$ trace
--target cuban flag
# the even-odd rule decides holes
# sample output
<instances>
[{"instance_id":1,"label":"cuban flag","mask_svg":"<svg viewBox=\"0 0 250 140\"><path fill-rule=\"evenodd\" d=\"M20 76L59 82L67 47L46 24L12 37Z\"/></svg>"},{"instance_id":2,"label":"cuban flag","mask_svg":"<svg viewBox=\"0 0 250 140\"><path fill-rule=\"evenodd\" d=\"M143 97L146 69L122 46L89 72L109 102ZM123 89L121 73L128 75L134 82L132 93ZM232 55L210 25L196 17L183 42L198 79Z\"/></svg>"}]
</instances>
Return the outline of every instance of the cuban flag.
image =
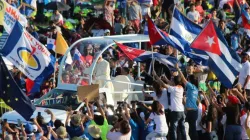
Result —
<instances>
[{"instance_id":1,"label":"cuban flag","mask_svg":"<svg viewBox=\"0 0 250 140\"><path fill-rule=\"evenodd\" d=\"M182 26L178 27L174 27L173 35L167 33L157 28L151 19L149 17L148 22L148 30L149 34L150 42L152 45L165 45L167 44L172 46L186 56L190 58L195 62L198 64L204 65L208 65L207 64L208 57L204 55L199 55L192 52L192 50L189 45L191 42L190 43L185 40L179 35L184 34L187 32L187 31L183 30L186 28ZM193 22L192 24L188 27L193 28L192 26L199 28L197 30L201 31L201 28L196 26ZM182 17L185 19L186 19L186 17ZM182 16L184 15L180 15L178 16ZM177 24L175 23L173 22L173 24ZM180 28L184 28L184 29L180 29ZM178 9L177 12L179 12ZM184 33L182 32L184 31ZM197 33L198 35L198 32ZM184 45L185 44L187 45Z\"/></svg>"},{"instance_id":2,"label":"cuban flag","mask_svg":"<svg viewBox=\"0 0 250 140\"><path fill-rule=\"evenodd\" d=\"M250 25L249 20L250 22L250 17L248 13L242 8L242 16L241 14L242 20L242 25L243 27L245 32L247 33L248 37L250 37Z\"/></svg>"},{"instance_id":3,"label":"cuban flag","mask_svg":"<svg viewBox=\"0 0 250 140\"><path fill-rule=\"evenodd\" d=\"M227 43L225 39L217 27L213 24L212 20L210 20L206 27L205 27L199 35L193 42L190 47L198 54L202 54L207 55L209 56L208 65L209 67L217 77L219 81L221 81L224 86L228 88L232 88L233 84L235 81L241 67L240 59L236 52L234 51L229 47L228 47Z\"/></svg>"},{"instance_id":4,"label":"cuban flag","mask_svg":"<svg viewBox=\"0 0 250 140\"><path fill-rule=\"evenodd\" d=\"M55 51L56 46L56 42L55 39L49 38L47 38L47 49Z\"/></svg>"},{"instance_id":5,"label":"cuban flag","mask_svg":"<svg viewBox=\"0 0 250 140\"><path fill-rule=\"evenodd\" d=\"M137 62L141 62L145 61L149 59L156 58L156 59L164 64L168 64L168 66L174 67L174 65L178 62L177 59L177 58L169 56L154 52L148 51L132 48L116 42L117 45L122 51L129 59Z\"/></svg>"},{"instance_id":6,"label":"cuban flag","mask_svg":"<svg viewBox=\"0 0 250 140\"><path fill-rule=\"evenodd\" d=\"M75 48L73 59L73 60L77 60L78 61L82 64L84 64L85 61L83 56L81 54L77 48Z\"/></svg>"},{"instance_id":7,"label":"cuban flag","mask_svg":"<svg viewBox=\"0 0 250 140\"><path fill-rule=\"evenodd\" d=\"M14 27L3 48L0 48L0 50L1 54L5 57L15 66L31 80L34 82L32 89L29 92L34 93L40 90L40 86L43 82L44 79L51 75L54 71L55 58L50 53L45 46L38 41L27 31L23 28L21 24L17 21L14 26Z\"/></svg>"}]
</instances>

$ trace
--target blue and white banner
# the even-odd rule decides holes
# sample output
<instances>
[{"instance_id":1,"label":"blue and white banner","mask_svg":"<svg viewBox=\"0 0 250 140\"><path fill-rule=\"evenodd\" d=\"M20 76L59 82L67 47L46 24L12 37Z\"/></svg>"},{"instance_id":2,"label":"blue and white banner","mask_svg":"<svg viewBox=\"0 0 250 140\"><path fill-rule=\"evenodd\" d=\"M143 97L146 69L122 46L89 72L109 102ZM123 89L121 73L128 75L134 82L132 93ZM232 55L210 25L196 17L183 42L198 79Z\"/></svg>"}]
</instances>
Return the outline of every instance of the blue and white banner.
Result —
<instances>
[{"instance_id":1,"label":"blue and white banner","mask_svg":"<svg viewBox=\"0 0 250 140\"><path fill-rule=\"evenodd\" d=\"M12 31L4 47L0 50L3 56L4 56L12 63L30 79L36 82L42 82L44 78L45 78L52 74L54 71L55 58L50 53L44 45L43 45L38 41L30 34L25 30L23 29L22 25L18 22L16 22Z\"/></svg>"},{"instance_id":2,"label":"blue and white banner","mask_svg":"<svg viewBox=\"0 0 250 140\"><path fill-rule=\"evenodd\" d=\"M21 14L18 10L18 9L15 8L9 4L5 1L4 0L0 0L0 25L3 25L4 27L4 28L8 34L10 34L13 28L15 23L17 22L15 21L19 21L22 26L26 27L28 23L28 22L25 16Z\"/></svg>"}]
</instances>

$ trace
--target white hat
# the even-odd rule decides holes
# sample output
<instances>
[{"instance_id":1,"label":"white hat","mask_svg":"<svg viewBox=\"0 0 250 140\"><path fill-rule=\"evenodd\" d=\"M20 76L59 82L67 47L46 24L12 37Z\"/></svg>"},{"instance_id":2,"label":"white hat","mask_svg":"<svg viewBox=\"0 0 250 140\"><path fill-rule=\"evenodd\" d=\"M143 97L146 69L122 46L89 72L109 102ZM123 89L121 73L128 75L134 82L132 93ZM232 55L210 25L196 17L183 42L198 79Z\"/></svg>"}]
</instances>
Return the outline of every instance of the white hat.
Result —
<instances>
[{"instance_id":1,"label":"white hat","mask_svg":"<svg viewBox=\"0 0 250 140\"><path fill-rule=\"evenodd\" d=\"M88 132L93 138L97 139L101 137L101 129L96 125L90 125L88 128Z\"/></svg>"},{"instance_id":2,"label":"white hat","mask_svg":"<svg viewBox=\"0 0 250 140\"><path fill-rule=\"evenodd\" d=\"M106 28L105 33L110 33L110 31L111 30L107 29Z\"/></svg>"},{"instance_id":3,"label":"white hat","mask_svg":"<svg viewBox=\"0 0 250 140\"><path fill-rule=\"evenodd\" d=\"M100 116L102 114L99 112L94 112L94 115Z\"/></svg>"},{"instance_id":4,"label":"white hat","mask_svg":"<svg viewBox=\"0 0 250 140\"><path fill-rule=\"evenodd\" d=\"M34 131L32 132L37 132L38 128L37 125L33 125L33 129Z\"/></svg>"},{"instance_id":5,"label":"white hat","mask_svg":"<svg viewBox=\"0 0 250 140\"><path fill-rule=\"evenodd\" d=\"M247 51L246 54L248 54L250 57L250 51Z\"/></svg>"}]
</instances>

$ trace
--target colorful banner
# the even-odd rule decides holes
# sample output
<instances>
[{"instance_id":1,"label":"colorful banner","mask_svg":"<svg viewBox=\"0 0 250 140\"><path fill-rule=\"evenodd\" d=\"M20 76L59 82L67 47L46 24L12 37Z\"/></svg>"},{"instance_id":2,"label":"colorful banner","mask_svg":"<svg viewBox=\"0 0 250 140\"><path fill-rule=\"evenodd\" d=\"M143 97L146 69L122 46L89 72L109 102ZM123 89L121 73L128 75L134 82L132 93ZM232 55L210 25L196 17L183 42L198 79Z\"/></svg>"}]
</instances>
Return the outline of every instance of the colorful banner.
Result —
<instances>
[{"instance_id":1,"label":"colorful banner","mask_svg":"<svg viewBox=\"0 0 250 140\"><path fill-rule=\"evenodd\" d=\"M19 21L22 26L26 27L28 22L27 21L26 17L21 14L18 10L19 9L17 9L13 7L9 4L3 0L0 0L0 25L3 25L4 27L4 28L8 34L10 34L14 26L16 21Z\"/></svg>"},{"instance_id":2,"label":"colorful banner","mask_svg":"<svg viewBox=\"0 0 250 140\"><path fill-rule=\"evenodd\" d=\"M12 32L11 33L5 45L1 50L2 55L4 56L30 79L34 81L35 80L40 79L40 81L44 81L42 80L47 77L54 72L54 67L55 59L46 48L44 45L43 45L38 41L30 34L25 30L23 28L19 22L16 22Z\"/></svg>"}]
</instances>

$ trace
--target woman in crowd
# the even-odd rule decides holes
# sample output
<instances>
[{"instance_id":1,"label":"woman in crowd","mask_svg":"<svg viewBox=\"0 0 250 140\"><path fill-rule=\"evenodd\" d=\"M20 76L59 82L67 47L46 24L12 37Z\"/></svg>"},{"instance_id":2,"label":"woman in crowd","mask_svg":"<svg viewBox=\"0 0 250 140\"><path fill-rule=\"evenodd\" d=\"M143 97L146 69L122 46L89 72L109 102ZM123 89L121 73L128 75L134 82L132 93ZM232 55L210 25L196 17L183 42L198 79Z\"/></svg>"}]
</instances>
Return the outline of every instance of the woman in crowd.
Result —
<instances>
[{"instance_id":1,"label":"woman in crowd","mask_svg":"<svg viewBox=\"0 0 250 140\"><path fill-rule=\"evenodd\" d=\"M168 133L168 127L166 121L166 117L164 112L164 108L162 104L161 105L159 101L154 101L152 105L152 108L151 113L149 117L145 123L147 126L151 120L155 120L154 121L156 125L156 127L154 131L147 135L146 140L151 140L152 138L159 137L166 137Z\"/></svg>"}]
</instances>

